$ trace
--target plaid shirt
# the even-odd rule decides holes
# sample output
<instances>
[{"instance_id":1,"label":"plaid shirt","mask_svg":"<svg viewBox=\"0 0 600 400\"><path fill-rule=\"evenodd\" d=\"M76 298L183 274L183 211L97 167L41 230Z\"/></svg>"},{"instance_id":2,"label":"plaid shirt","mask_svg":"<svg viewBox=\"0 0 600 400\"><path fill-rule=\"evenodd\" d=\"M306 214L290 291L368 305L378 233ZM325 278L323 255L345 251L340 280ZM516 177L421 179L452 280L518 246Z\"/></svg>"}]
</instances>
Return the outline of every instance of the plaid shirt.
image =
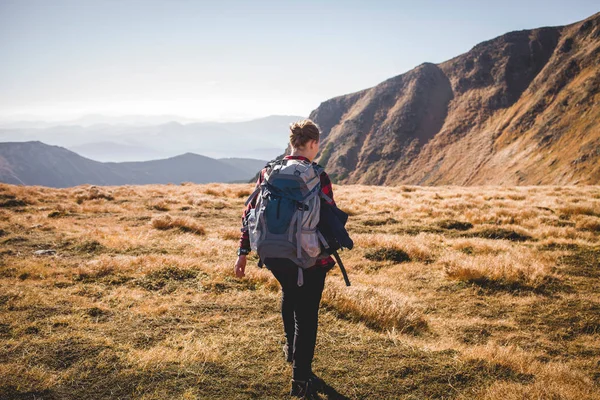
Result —
<instances>
[{"instance_id":1,"label":"plaid shirt","mask_svg":"<svg viewBox=\"0 0 600 400\"><path fill-rule=\"evenodd\" d=\"M250 210L256 207L256 196L243 212L242 217L242 226L241 230L242 234L239 243L239 248L249 250L251 249L247 225L247 217ZM323 171L320 176L321 187L321 191L332 200L329 204L335 205L333 194L332 185L329 177L325 171ZM318 258L313 266L325 267L331 269L336 263L334 259L329 255L325 258ZM286 155L284 159L298 159L307 161L311 161L303 156L296 156ZM256 187L258 187L264 178L265 167L260 172L260 174L256 183Z\"/></svg>"}]
</instances>

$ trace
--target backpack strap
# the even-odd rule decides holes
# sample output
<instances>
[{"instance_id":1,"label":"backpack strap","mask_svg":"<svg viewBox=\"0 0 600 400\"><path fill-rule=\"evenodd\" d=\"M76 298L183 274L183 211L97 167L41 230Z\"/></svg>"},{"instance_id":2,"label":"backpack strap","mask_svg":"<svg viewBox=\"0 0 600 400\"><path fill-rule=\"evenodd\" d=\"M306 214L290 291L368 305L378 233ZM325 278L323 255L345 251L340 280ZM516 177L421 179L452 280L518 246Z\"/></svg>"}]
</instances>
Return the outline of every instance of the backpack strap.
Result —
<instances>
[{"instance_id":1,"label":"backpack strap","mask_svg":"<svg viewBox=\"0 0 600 400\"><path fill-rule=\"evenodd\" d=\"M321 191L320 190L319 194L321 198L322 198L329 203L331 203L333 200L327 195Z\"/></svg>"},{"instance_id":2,"label":"backpack strap","mask_svg":"<svg viewBox=\"0 0 600 400\"><path fill-rule=\"evenodd\" d=\"M245 206L249 206L248 205L260 191L261 189L261 185L260 185L255 188L255 189L249 196L245 202Z\"/></svg>"},{"instance_id":3,"label":"backpack strap","mask_svg":"<svg viewBox=\"0 0 600 400\"><path fill-rule=\"evenodd\" d=\"M300 259L302 256L301 238L303 221L304 215L304 203L302 203L302 205L301 209L297 210L296 213L298 214L298 218L296 226L296 231L297 251L297 257Z\"/></svg>"},{"instance_id":4,"label":"backpack strap","mask_svg":"<svg viewBox=\"0 0 600 400\"><path fill-rule=\"evenodd\" d=\"M269 176L271 176L271 171L274 175L275 174L279 173L280 170L287 162L288 160L284 158L282 158L278 160L276 159L274 160L269 163L271 167ZM276 168L279 164L280 168L280 169L276 169Z\"/></svg>"},{"instance_id":5,"label":"backpack strap","mask_svg":"<svg viewBox=\"0 0 600 400\"><path fill-rule=\"evenodd\" d=\"M325 168L320 165L316 163L313 162L312 165L316 172L319 177L323 171L324 172Z\"/></svg>"},{"instance_id":6,"label":"backpack strap","mask_svg":"<svg viewBox=\"0 0 600 400\"><path fill-rule=\"evenodd\" d=\"M268 172L272 171L272 170L275 166L279 164L283 165L287 160L283 158L279 160L275 159L272 160L267 162L264 168L266 168ZM245 202L245 206L249 206L248 205L253 199L261 190L261 185L263 185L263 183L259 184L255 189L249 196Z\"/></svg>"},{"instance_id":7,"label":"backpack strap","mask_svg":"<svg viewBox=\"0 0 600 400\"><path fill-rule=\"evenodd\" d=\"M321 242L325 248L325 249L329 249L330 247L328 243L322 233L318 230L317 229L317 234L318 238Z\"/></svg>"}]
</instances>

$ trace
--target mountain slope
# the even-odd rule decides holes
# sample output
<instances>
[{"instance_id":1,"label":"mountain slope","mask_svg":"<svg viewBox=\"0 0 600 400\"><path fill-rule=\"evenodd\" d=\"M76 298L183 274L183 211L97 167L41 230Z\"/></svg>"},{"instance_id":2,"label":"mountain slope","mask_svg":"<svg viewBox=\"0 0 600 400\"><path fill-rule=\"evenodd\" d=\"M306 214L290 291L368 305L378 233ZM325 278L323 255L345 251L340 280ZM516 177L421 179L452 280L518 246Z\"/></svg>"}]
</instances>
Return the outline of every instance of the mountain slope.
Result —
<instances>
[{"instance_id":1,"label":"mountain slope","mask_svg":"<svg viewBox=\"0 0 600 400\"><path fill-rule=\"evenodd\" d=\"M557 184L600 184L600 12L584 21L563 27L551 27L513 32L479 44L466 53L440 64L425 63L406 73L387 80L372 88L331 99L321 104L310 116L322 128L321 150L317 161L325 167L338 183L439 185L444 184L469 185L498 184L504 185Z\"/></svg>"},{"instance_id":2,"label":"mountain slope","mask_svg":"<svg viewBox=\"0 0 600 400\"><path fill-rule=\"evenodd\" d=\"M38 141L32 142L18 142L0 143L0 182L29 185L40 185L54 187L68 187L83 184L110 185L193 182L198 183L246 181L254 172L247 169L250 161L262 166L267 161L242 159L238 164L235 159L224 162L200 155L189 153L166 159L138 162L104 163L88 159L62 147L48 145Z\"/></svg>"}]
</instances>

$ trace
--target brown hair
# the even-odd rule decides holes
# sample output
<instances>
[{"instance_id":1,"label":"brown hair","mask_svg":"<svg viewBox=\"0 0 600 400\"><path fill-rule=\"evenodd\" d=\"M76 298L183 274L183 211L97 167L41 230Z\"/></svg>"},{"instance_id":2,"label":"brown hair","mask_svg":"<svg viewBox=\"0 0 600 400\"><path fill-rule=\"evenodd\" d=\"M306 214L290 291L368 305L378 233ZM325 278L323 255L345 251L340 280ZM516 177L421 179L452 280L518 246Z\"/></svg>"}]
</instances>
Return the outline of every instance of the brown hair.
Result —
<instances>
[{"instance_id":1,"label":"brown hair","mask_svg":"<svg viewBox=\"0 0 600 400\"><path fill-rule=\"evenodd\" d=\"M289 141L292 147L297 148L303 148L309 140L314 140L319 141L320 133L318 126L310 119L305 119L290 124L290 132Z\"/></svg>"}]
</instances>

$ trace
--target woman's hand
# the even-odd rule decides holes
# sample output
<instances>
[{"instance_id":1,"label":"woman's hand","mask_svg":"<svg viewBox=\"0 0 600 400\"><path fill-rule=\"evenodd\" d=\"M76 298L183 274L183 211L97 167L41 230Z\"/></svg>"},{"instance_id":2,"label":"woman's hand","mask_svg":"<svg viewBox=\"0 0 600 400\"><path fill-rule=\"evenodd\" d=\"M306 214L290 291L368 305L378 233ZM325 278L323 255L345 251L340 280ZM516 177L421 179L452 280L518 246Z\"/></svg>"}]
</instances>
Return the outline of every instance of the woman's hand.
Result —
<instances>
[{"instance_id":1,"label":"woman's hand","mask_svg":"<svg viewBox=\"0 0 600 400\"><path fill-rule=\"evenodd\" d=\"M235 264L235 273L236 277L241 278L245 276L245 269L247 256L245 255L239 255L237 260Z\"/></svg>"}]
</instances>

